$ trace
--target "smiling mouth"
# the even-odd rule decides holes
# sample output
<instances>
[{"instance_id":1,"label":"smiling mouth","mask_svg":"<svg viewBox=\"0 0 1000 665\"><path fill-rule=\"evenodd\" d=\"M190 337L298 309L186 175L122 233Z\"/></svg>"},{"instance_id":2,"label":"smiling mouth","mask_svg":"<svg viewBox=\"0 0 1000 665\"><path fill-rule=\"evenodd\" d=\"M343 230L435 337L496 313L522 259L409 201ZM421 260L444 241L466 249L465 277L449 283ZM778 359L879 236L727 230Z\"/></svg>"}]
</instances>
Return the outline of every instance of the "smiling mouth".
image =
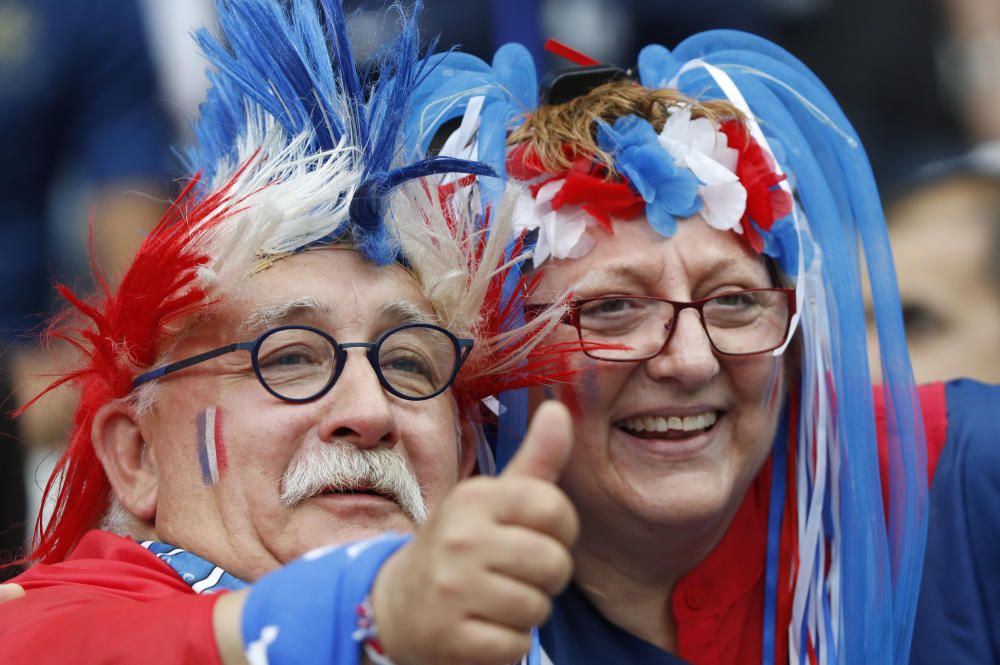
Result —
<instances>
[{"instance_id":1,"label":"smiling mouth","mask_svg":"<svg viewBox=\"0 0 1000 665\"><path fill-rule=\"evenodd\" d=\"M660 440L683 439L693 437L712 430L720 415L715 411L709 411L705 413L688 416L673 416L669 417L657 416L640 416L625 418L613 424L631 436L642 439Z\"/></svg>"}]
</instances>

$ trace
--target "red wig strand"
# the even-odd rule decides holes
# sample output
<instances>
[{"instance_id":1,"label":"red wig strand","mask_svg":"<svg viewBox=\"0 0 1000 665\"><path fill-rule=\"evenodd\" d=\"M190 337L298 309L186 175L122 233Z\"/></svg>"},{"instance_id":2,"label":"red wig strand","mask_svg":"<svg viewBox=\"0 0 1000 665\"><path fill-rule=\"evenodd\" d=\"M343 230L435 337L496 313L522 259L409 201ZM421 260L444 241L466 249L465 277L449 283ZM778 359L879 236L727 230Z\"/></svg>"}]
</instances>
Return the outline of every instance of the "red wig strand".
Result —
<instances>
[{"instance_id":1,"label":"red wig strand","mask_svg":"<svg viewBox=\"0 0 1000 665\"><path fill-rule=\"evenodd\" d=\"M34 528L34 548L21 562L53 563L64 559L87 531L97 527L110 506L111 486L94 449L90 433L97 413L105 404L130 394L135 376L154 364L168 324L211 304L198 279L198 271L211 260L199 243L209 229L238 211L240 201L228 200L229 189L252 161L252 157L221 190L194 202L193 193L201 182L198 176L192 179L142 244L116 291L111 289L92 258L91 262L99 287L97 295L87 302L62 285L56 287L72 308L52 321L47 335L69 342L82 353L80 367L57 379L16 413L21 413L47 393L64 384L73 383L79 394L70 440L44 490L42 502L44 506L54 497L54 510L47 524L40 514Z\"/></svg>"}]
</instances>

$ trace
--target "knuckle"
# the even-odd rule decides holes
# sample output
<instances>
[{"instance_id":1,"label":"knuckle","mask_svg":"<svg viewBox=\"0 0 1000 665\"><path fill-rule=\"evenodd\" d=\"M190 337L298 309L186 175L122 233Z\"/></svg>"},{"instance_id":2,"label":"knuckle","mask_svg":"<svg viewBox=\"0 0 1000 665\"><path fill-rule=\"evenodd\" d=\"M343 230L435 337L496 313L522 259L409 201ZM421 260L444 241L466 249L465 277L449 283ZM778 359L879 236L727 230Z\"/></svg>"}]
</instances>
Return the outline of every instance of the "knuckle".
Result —
<instances>
[{"instance_id":1,"label":"knuckle","mask_svg":"<svg viewBox=\"0 0 1000 665\"><path fill-rule=\"evenodd\" d=\"M563 547L549 540L543 547L539 547L535 560L535 567L537 571L540 586L550 593L556 593L562 590L568 582L572 574L573 565L571 554Z\"/></svg>"},{"instance_id":2,"label":"knuckle","mask_svg":"<svg viewBox=\"0 0 1000 665\"><path fill-rule=\"evenodd\" d=\"M574 567L571 554L567 551L563 550L559 555L557 560L553 565L549 579L551 584L549 588L550 593L555 594L562 592L568 585L572 577Z\"/></svg>"},{"instance_id":3,"label":"knuckle","mask_svg":"<svg viewBox=\"0 0 1000 665\"><path fill-rule=\"evenodd\" d=\"M443 528L440 538L440 545L446 554L453 555L465 555L476 549L481 541L480 535L474 525L464 521L454 520Z\"/></svg>"},{"instance_id":4,"label":"knuckle","mask_svg":"<svg viewBox=\"0 0 1000 665\"><path fill-rule=\"evenodd\" d=\"M564 544L570 547L576 544L580 534L580 521L578 513L575 507L567 496L568 511L566 515L566 520L564 525L565 529L565 535Z\"/></svg>"},{"instance_id":5,"label":"knuckle","mask_svg":"<svg viewBox=\"0 0 1000 665\"><path fill-rule=\"evenodd\" d=\"M533 511L536 518L543 523L550 526L560 525L570 519L573 513L572 505L562 492L556 488L550 486L548 487L538 488L533 497Z\"/></svg>"},{"instance_id":6,"label":"knuckle","mask_svg":"<svg viewBox=\"0 0 1000 665\"><path fill-rule=\"evenodd\" d=\"M530 647L530 636L526 634L518 634L508 630L485 630L463 626L458 626L442 650L439 665L498 665L498 663L515 663ZM525 645L524 650L520 651L523 642Z\"/></svg>"},{"instance_id":7,"label":"knuckle","mask_svg":"<svg viewBox=\"0 0 1000 665\"><path fill-rule=\"evenodd\" d=\"M533 627L544 623L548 618L552 610L552 601L547 595L540 593L532 593L529 598L526 598L523 604L523 616L524 622L527 627Z\"/></svg>"},{"instance_id":8,"label":"knuckle","mask_svg":"<svg viewBox=\"0 0 1000 665\"><path fill-rule=\"evenodd\" d=\"M428 581L430 588L434 593L438 597L451 600L461 596L468 585L464 582L451 566L438 566L430 573Z\"/></svg>"}]
</instances>

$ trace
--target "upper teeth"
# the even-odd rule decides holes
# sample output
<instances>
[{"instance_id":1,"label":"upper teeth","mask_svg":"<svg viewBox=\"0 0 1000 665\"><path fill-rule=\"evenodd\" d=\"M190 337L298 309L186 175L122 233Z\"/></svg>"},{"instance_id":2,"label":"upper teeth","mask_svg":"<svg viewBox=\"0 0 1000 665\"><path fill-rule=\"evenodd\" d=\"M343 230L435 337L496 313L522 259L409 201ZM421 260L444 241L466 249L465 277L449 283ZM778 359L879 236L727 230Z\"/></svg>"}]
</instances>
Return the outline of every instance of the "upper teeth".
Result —
<instances>
[{"instance_id":1,"label":"upper teeth","mask_svg":"<svg viewBox=\"0 0 1000 665\"><path fill-rule=\"evenodd\" d=\"M630 430L640 432L646 431L651 432L665 432L669 430L689 431L700 430L715 424L717 417L713 410L699 415L680 417L675 416L671 417L650 416L632 417L624 419L617 424L621 427Z\"/></svg>"}]
</instances>

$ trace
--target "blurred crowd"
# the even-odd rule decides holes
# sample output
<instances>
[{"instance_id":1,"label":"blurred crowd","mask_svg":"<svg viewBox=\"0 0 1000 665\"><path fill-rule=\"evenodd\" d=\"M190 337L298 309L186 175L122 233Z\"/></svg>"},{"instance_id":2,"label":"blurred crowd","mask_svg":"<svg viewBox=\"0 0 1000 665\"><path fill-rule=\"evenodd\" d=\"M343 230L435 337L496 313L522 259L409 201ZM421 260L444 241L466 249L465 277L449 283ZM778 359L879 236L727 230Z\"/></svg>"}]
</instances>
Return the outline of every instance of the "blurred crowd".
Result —
<instances>
[{"instance_id":1,"label":"blurred crowd","mask_svg":"<svg viewBox=\"0 0 1000 665\"><path fill-rule=\"evenodd\" d=\"M658 42L670 47L690 33L712 28L734 28L759 33L785 46L818 74L841 103L867 148L881 186L896 258L906 326L916 377L921 382L964 376L1000 383L1000 111L1000 3L965 0L703 0L699 2L654 0L425 0L423 34L486 58L503 42L526 43L543 70L560 64L540 46L550 36L603 61L625 66L635 61L637 45ZM176 191L181 158L169 148L183 144L207 82L189 31L212 20L211 0L0 0L0 239L0 345L0 383L6 415L25 404L44 384L55 366L72 361L72 353L55 341L39 346L37 332L55 302L55 281L87 291L88 219L115 241L91 248L90 254L110 281ZM48 461L68 425L73 396L69 390L51 393L19 419L0 418L0 558L12 556L29 535ZM375 43L390 23L383 20L379 1L359 5L353 24L355 44Z\"/></svg>"}]
</instances>

